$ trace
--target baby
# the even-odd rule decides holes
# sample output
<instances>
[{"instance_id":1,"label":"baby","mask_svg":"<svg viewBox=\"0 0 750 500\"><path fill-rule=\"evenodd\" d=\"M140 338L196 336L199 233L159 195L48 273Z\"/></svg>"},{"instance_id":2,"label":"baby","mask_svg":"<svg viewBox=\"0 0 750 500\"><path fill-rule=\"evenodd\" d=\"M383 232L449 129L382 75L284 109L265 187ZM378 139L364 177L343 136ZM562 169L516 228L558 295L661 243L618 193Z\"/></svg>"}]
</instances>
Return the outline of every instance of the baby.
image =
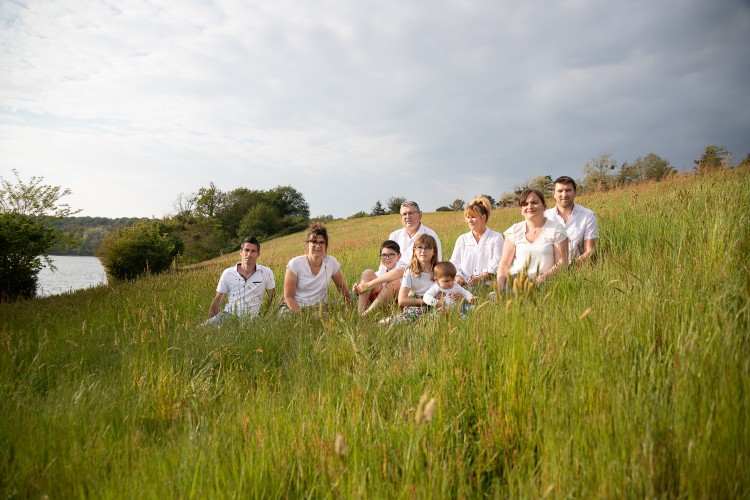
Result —
<instances>
[{"instance_id":1,"label":"baby","mask_svg":"<svg viewBox=\"0 0 750 500\"><path fill-rule=\"evenodd\" d=\"M456 283L456 279L457 271L455 265L448 261L437 262L433 269L435 283L429 289L423 297L424 303L431 306L440 305L448 306L459 303L462 296L467 302L472 303L475 299L474 295ZM436 298L439 293L443 294L441 299ZM456 298L457 293L460 297Z\"/></svg>"}]
</instances>

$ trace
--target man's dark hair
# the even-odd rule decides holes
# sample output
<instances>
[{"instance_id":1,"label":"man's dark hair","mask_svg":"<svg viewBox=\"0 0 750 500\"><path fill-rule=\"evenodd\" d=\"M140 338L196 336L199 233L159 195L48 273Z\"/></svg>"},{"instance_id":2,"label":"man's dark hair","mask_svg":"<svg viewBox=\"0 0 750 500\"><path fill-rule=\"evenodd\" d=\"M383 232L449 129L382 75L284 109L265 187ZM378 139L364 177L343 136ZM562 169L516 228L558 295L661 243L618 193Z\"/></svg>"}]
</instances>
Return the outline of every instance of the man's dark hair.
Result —
<instances>
[{"instance_id":1,"label":"man's dark hair","mask_svg":"<svg viewBox=\"0 0 750 500\"><path fill-rule=\"evenodd\" d=\"M569 184L573 186L574 192L578 191L577 190L577 186L576 183L574 179L568 176L559 176L554 182L554 184Z\"/></svg>"},{"instance_id":2,"label":"man's dark hair","mask_svg":"<svg viewBox=\"0 0 750 500\"><path fill-rule=\"evenodd\" d=\"M260 244L256 237L252 236L249 236L244 239L241 244L240 249L242 249L243 248L245 243L247 243L254 244L259 252L260 252Z\"/></svg>"}]
</instances>

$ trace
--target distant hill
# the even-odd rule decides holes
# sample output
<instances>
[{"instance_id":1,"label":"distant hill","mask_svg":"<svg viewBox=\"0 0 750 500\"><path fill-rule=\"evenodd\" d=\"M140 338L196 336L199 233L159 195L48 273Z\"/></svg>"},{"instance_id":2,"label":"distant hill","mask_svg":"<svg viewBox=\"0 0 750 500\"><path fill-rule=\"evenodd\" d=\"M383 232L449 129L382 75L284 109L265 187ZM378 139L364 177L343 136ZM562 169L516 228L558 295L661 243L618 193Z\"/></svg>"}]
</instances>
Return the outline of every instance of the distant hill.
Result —
<instances>
[{"instance_id":1,"label":"distant hill","mask_svg":"<svg viewBox=\"0 0 750 500\"><path fill-rule=\"evenodd\" d=\"M85 216L83 217L66 217L53 223L53 226L61 232L72 233L75 237L78 244L70 247L62 246L57 246L50 248L49 255L73 255L92 256L99 245L104 235L113 231L119 227L126 227L131 226L138 221L149 220L146 218L121 218L91 217Z\"/></svg>"}]
</instances>

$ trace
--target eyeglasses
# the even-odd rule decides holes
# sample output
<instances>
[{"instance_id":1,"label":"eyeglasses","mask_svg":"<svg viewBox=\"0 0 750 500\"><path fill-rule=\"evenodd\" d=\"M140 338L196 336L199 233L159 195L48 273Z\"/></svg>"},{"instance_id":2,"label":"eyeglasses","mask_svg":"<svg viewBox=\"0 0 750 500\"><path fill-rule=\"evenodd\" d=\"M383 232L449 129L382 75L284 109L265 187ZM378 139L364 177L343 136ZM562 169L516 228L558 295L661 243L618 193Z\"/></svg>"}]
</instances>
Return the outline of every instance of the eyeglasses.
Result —
<instances>
[{"instance_id":1,"label":"eyeglasses","mask_svg":"<svg viewBox=\"0 0 750 500\"><path fill-rule=\"evenodd\" d=\"M427 246L416 246L415 248L416 250L425 252L434 250L433 249L433 247Z\"/></svg>"},{"instance_id":2,"label":"eyeglasses","mask_svg":"<svg viewBox=\"0 0 750 500\"><path fill-rule=\"evenodd\" d=\"M405 217L412 216L422 212L413 211L409 211L407 212L401 213L401 217Z\"/></svg>"},{"instance_id":3,"label":"eyeglasses","mask_svg":"<svg viewBox=\"0 0 750 500\"><path fill-rule=\"evenodd\" d=\"M397 254L393 253L388 253L390 254L380 254L380 258L388 260L393 258L396 257Z\"/></svg>"},{"instance_id":4,"label":"eyeglasses","mask_svg":"<svg viewBox=\"0 0 750 500\"><path fill-rule=\"evenodd\" d=\"M307 240L306 243L307 243L314 246L324 246L326 245L326 241L324 240Z\"/></svg>"}]
</instances>

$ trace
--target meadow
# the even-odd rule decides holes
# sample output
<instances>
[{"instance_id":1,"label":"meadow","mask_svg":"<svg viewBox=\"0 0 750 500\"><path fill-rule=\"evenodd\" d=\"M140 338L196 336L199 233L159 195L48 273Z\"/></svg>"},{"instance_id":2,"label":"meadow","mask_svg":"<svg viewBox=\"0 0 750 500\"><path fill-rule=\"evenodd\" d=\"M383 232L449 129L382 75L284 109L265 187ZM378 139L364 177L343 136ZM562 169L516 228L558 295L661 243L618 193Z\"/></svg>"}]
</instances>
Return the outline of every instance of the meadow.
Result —
<instances>
[{"instance_id":1,"label":"meadow","mask_svg":"<svg viewBox=\"0 0 750 500\"><path fill-rule=\"evenodd\" d=\"M201 328L221 270L237 260L236 254L164 275L0 307L0 496L65 498L196 497L373 497L377 498L498 497L750 497L750 177L746 168L699 176L689 175L578 199L598 214L601 235L595 261L561 271L541 291L482 305L464 319L452 314L388 328L358 317L355 306L342 304L332 289L331 311L278 320L271 309L257 321L218 328ZM341 262L348 283L377 261L379 243L401 224L397 215L331 222L329 252ZM303 235L297 234L262 244L260 262L275 269L278 304L286 261L303 252ZM446 260L458 235L467 230L461 213L425 213L423 222L440 234ZM494 210L488 226L500 232L521 219L518 208Z\"/></svg>"}]
</instances>

